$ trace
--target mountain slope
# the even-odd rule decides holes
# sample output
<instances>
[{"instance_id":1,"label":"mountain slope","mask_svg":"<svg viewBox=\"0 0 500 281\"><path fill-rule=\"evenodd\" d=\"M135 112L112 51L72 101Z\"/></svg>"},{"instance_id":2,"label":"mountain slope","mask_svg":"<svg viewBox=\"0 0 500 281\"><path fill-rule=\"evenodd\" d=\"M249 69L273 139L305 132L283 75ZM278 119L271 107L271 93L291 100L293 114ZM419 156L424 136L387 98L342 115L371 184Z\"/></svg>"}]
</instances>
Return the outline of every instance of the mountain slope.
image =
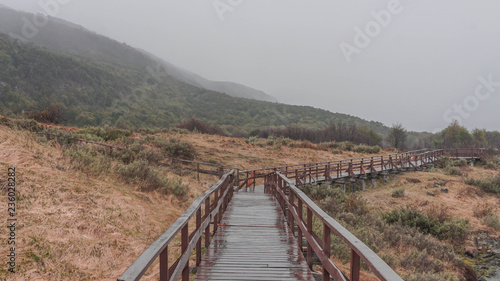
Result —
<instances>
[{"instance_id":1,"label":"mountain slope","mask_svg":"<svg viewBox=\"0 0 500 281\"><path fill-rule=\"evenodd\" d=\"M212 81L174 65L143 50L139 50L157 61L156 62L155 67L148 66L146 71L155 73L157 75L169 75L183 82L206 89L227 94L235 97L252 98L258 100L273 102L279 102L276 98L269 95L264 92L236 83L232 82Z\"/></svg>"},{"instance_id":2,"label":"mountain slope","mask_svg":"<svg viewBox=\"0 0 500 281\"><path fill-rule=\"evenodd\" d=\"M59 103L63 106L64 117L68 124L83 126L88 125L109 125L133 127L163 127L173 125L193 117L222 126L230 133L244 133L255 129L272 126L293 125L321 128L330 123L344 123L375 129L378 133L388 129L380 123L367 121L347 115L334 113L306 106L294 106L233 97L220 93L199 88L179 81L169 76L156 80L148 74L137 70L109 63L93 62L86 59L61 54L45 50L13 40L4 34L0 38L0 112L7 114L18 114L35 107L40 111L52 104Z\"/></svg>"},{"instance_id":3,"label":"mountain slope","mask_svg":"<svg viewBox=\"0 0 500 281\"><path fill-rule=\"evenodd\" d=\"M141 71L147 71L156 70L159 66L169 75L183 82L206 89L225 93L232 96L268 101L277 101L275 98L261 91L236 83L211 81L200 76L175 66L148 53L90 31L80 26L57 18L49 17L47 24L38 29L34 24L32 28L23 28L26 24L25 18L29 20L33 18L31 14L0 7L0 33L8 34L15 38L32 43L38 46L52 50L100 61L121 65Z\"/></svg>"}]
</instances>

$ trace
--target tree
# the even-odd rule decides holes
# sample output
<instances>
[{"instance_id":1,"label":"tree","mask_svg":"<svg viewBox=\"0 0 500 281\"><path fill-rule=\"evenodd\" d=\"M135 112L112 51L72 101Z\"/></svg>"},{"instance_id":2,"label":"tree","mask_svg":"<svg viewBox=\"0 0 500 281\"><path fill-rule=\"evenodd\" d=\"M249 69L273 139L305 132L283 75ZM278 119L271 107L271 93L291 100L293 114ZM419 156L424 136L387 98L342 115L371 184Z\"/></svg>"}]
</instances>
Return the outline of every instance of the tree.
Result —
<instances>
[{"instance_id":1,"label":"tree","mask_svg":"<svg viewBox=\"0 0 500 281\"><path fill-rule=\"evenodd\" d=\"M391 129L386 139L386 140L389 144L397 149L404 149L406 146L406 142L408 134L407 135L407 130L403 127L401 123L397 123L392 125Z\"/></svg>"}]
</instances>

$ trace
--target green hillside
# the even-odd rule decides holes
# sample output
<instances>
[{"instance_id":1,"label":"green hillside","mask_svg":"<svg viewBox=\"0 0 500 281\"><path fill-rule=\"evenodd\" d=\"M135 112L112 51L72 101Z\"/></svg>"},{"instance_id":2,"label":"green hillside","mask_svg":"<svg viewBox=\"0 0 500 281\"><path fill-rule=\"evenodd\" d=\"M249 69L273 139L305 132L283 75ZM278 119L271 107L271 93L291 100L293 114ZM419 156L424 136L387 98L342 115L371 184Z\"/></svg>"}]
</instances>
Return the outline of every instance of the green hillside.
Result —
<instances>
[{"instance_id":1,"label":"green hillside","mask_svg":"<svg viewBox=\"0 0 500 281\"><path fill-rule=\"evenodd\" d=\"M32 109L42 110L54 104L61 104L65 124L78 126L93 125L106 125L134 127L164 127L176 124L193 117L225 128L229 133L246 132L259 128L294 124L314 128L321 128L330 123L342 123L370 128L383 135L388 128L377 122L370 122L351 116L305 106L295 106L233 97L220 93L199 88L179 81L169 76L163 77L159 80L155 79L147 73L115 64L98 62L53 52L16 41L5 35L0 35L0 113L7 115L20 115Z\"/></svg>"},{"instance_id":2,"label":"green hillside","mask_svg":"<svg viewBox=\"0 0 500 281\"><path fill-rule=\"evenodd\" d=\"M180 68L145 51L134 48L126 44L88 30L83 27L58 18L49 17L45 26L36 30L36 34L23 35L24 18L32 19L34 15L0 6L0 33L5 33L43 48L54 51L102 62L111 63L144 72L153 72L158 71L160 75L166 74L188 84L205 89L226 93L231 96L275 102L275 98L261 91L236 83L216 81L212 81Z\"/></svg>"}]
</instances>

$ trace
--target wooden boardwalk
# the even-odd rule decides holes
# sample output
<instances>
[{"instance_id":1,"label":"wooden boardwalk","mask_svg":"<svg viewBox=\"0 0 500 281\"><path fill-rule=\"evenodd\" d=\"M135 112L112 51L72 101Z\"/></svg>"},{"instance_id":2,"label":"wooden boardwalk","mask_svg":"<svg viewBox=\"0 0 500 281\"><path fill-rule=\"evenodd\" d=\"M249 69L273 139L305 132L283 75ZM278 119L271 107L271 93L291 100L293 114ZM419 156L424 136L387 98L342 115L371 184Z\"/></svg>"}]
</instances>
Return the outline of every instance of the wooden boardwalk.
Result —
<instances>
[{"instance_id":1,"label":"wooden boardwalk","mask_svg":"<svg viewBox=\"0 0 500 281\"><path fill-rule=\"evenodd\" d=\"M263 186L257 186L254 191L242 191L235 193L225 213L217 231L208 249L205 253L196 274L195 280L309 280L313 281L314 279L294 236L287 226L283 215L277 202L269 195L264 193Z\"/></svg>"}]
</instances>

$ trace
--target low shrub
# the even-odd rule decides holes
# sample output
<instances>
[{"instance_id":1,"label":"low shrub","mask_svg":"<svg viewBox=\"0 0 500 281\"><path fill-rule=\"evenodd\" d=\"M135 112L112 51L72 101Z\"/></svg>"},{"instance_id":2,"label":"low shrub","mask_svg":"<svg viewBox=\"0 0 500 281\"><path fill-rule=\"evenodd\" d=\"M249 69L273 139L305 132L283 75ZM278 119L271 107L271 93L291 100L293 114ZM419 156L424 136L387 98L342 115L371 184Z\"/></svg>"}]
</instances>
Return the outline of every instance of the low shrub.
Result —
<instances>
[{"instance_id":1,"label":"low shrub","mask_svg":"<svg viewBox=\"0 0 500 281\"><path fill-rule=\"evenodd\" d=\"M463 175L459 167L451 166L447 166L445 169L445 174L450 175L454 175L461 176Z\"/></svg>"},{"instance_id":2,"label":"low shrub","mask_svg":"<svg viewBox=\"0 0 500 281\"><path fill-rule=\"evenodd\" d=\"M380 152L381 148L378 146L371 146L360 144L362 145L358 145L354 146L353 151L358 153L362 153L375 154Z\"/></svg>"},{"instance_id":3,"label":"low shrub","mask_svg":"<svg viewBox=\"0 0 500 281\"><path fill-rule=\"evenodd\" d=\"M224 136L226 134L223 129L217 126L209 124L197 119L191 118L191 119L180 124L175 127L182 129L185 129L189 131L198 132L205 134L220 135Z\"/></svg>"},{"instance_id":4,"label":"low shrub","mask_svg":"<svg viewBox=\"0 0 500 281\"><path fill-rule=\"evenodd\" d=\"M26 116L27 118L37 120L35 121L46 123L58 124L63 121L62 114L61 106L57 104L53 105L51 105L45 109L41 110L38 110L34 109L27 113Z\"/></svg>"},{"instance_id":5,"label":"low shrub","mask_svg":"<svg viewBox=\"0 0 500 281\"><path fill-rule=\"evenodd\" d=\"M35 133L41 132L45 130L45 127L40 125L39 124L38 122L32 119L22 119L20 120L16 120L13 122L13 126L17 128L17 129L24 130L32 132L37 132Z\"/></svg>"},{"instance_id":6,"label":"low shrub","mask_svg":"<svg viewBox=\"0 0 500 281\"><path fill-rule=\"evenodd\" d=\"M451 165L455 167L462 167L467 166L467 160L465 159L459 159L452 161Z\"/></svg>"},{"instance_id":7,"label":"low shrub","mask_svg":"<svg viewBox=\"0 0 500 281\"><path fill-rule=\"evenodd\" d=\"M162 152L155 149L147 148L146 148L137 153L136 159L149 161L150 164L157 165L161 163L164 159L164 156Z\"/></svg>"},{"instance_id":8,"label":"low shrub","mask_svg":"<svg viewBox=\"0 0 500 281\"><path fill-rule=\"evenodd\" d=\"M128 130L120 129L109 127L87 127L83 129L76 132L72 134L73 137L85 139L98 142L107 141L115 141L121 138L126 137L132 135L132 131Z\"/></svg>"},{"instance_id":9,"label":"low shrub","mask_svg":"<svg viewBox=\"0 0 500 281\"><path fill-rule=\"evenodd\" d=\"M465 240L467 236L469 225L468 219L450 218L441 223L438 217L427 215L407 206L406 208L393 209L392 211L382 213L382 216L385 221L390 224L399 223L404 226L415 227L425 234L430 234L442 240L449 240L453 242L461 242Z\"/></svg>"},{"instance_id":10,"label":"low shrub","mask_svg":"<svg viewBox=\"0 0 500 281\"><path fill-rule=\"evenodd\" d=\"M299 148L316 149L316 150L320 147L316 145L309 141L300 141L302 142L297 142L295 143L295 147Z\"/></svg>"},{"instance_id":11,"label":"low shrub","mask_svg":"<svg viewBox=\"0 0 500 281\"><path fill-rule=\"evenodd\" d=\"M499 165L497 162L490 159L488 159L484 161L483 166L484 168L494 170L499 169L500 166Z\"/></svg>"},{"instance_id":12,"label":"low shrub","mask_svg":"<svg viewBox=\"0 0 500 281\"><path fill-rule=\"evenodd\" d=\"M337 198L341 197L345 199L345 196L341 196L338 191L338 189L334 189L329 187L328 184L324 183L325 184L317 185L313 185L309 184L301 186L298 187L312 199L315 200L320 200L324 199L328 197L333 197ZM342 202L344 201L343 199Z\"/></svg>"},{"instance_id":13,"label":"low shrub","mask_svg":"<svg viewBox=\"0 0 500 281\"><path fill-rule=\"evenodd\" d=\"M484 224L496 230L500 230L500 225L499 218L498 216L491 213L487 214L486 214L481 221Z\"/></svg>"},{"instance_id":14,"label":"low shrub","mask_svg":"<svg viewBox=\"0 0 500 281\"><path fill-rule=\"evenodd\" d=\"M184 141L179 140L174 138L170 138L163 148L163 149L169 157L175 158L179 158L189 160L193 160L196 156L197 154L195 148L190 144Z\"/></svg>"},{"instance_id":15,"label":"low shrub","mask_svg":"<svg viewBox=\"0 0 500 281\"><path fill-rule=\"evenodd\" d=\"M400 188L395 190L392 192L392 197L396 198L400 198L405 196L405 190L404 188Z\"/></svg>"},{"instance_id":16,"label":"low shrub","mask_svg":"<svg viewBox=\"0 0 500 281\"><path fill-rule=\"evenodd\" d=\"M71 158L71 163L74 168L85 172L89 172L95 175L99 175L103 173L108 171L111 164L109 157L108 157L95 148L90 146L76 145L71 145L65 147L63 151L65 155Z\"/></svg>"},{"instance_id":17,"label":"low shrub","mask_svg":"<svg viewBox=\"0 0 500 281\"><path fill-rule=\"evenodd\" d=\"M490 177L482 179L477 179L469 178L465 180L465 184L476 186L488 193L492 193L497 195L500 196L500 175L496 177Z\"/></svg>"},{"instance_id":18,"label":"low shrub","mask_svg":"<svg viewBox=\"0 0 500 281\"><path fill-rule=\"evenodd\" d=\"M142 160L138 160L126 165L119 165L117 168L117 172L126 183L133 183L138 184L140 191L149 191L158 190L166 194L171 193L180 196L184 196L187 190L186 186L182 184L181 180L174 180L170 181L166 178L155 168L149 165L148 161Z\"/></svg>"},{"instance_id":19,"label":"low shrub","mask_svg":"<svg viewBox=\"0 0 500 281\"><path fill-rule=\"evenodd\" d=\"M443 270L443 265L440 261L433 259L431 255L430 255L425 248L423 251L415 250L410 251L401 261L401 266L407 269L412 268L419 272L427 272L438 273ZM419 279L422 280L424 279Z\"/></svg>"}]
</instances>

